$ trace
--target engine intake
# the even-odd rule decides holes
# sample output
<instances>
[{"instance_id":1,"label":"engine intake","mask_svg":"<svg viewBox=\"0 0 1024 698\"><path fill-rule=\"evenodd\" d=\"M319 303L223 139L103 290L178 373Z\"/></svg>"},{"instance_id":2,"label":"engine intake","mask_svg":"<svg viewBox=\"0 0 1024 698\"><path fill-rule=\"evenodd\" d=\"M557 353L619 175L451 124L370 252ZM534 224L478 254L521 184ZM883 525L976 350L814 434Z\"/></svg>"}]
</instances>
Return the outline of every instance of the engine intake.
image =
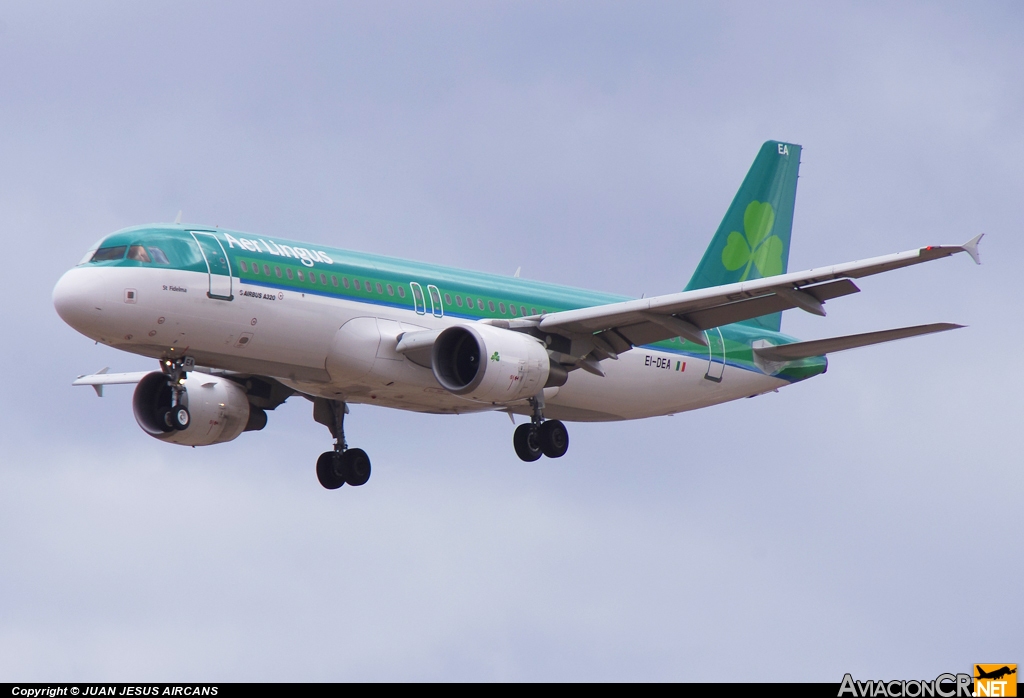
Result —
<instances>
[{"instance_id":1,"label":"engine intake","mask_svg":"<svg viewBox=\"0 0 1024 698\"><path fill-rule=\"evenodd\" d=\"M529 335L487 325L453 325L442 331L433 344L431 365L435 377L442 387L455 394L477 401L503 404L534 396L548 385L564 385L567 375L561 366L551 362L544 343Z\"/></svg>"},{"instance_id":2,"label":"engine intake","mask_svg":"<svg viewBox=\"0 0 1024 698\"><path fill-rule=\"evenodd\" d=\"M264 428L267 420L266 413L259 408L251 407L244 390L229 379L198 372L189 372L186 377L184 403L191 415L190 425L185 430L175 430L163 421L163 414L171 406L172 392L164 373L154 372L145 376L138 384L133 396L133 412L140 427L147 433L160 440L183 445L197 446L228 442L236 438L244 431Z\"/></svg>"}]
</instances>

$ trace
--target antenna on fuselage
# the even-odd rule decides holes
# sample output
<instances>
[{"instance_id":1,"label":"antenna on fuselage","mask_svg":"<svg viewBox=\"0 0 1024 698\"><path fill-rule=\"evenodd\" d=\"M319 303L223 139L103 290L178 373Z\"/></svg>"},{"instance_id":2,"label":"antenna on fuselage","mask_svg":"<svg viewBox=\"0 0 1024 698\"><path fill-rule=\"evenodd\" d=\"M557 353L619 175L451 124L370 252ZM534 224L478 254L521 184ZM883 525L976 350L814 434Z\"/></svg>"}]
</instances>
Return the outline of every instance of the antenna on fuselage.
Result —
<instances>
[{"instance_id":1,"label":"antenna on fuselage","mask_svg":"<svg viewBox=\"0 0 1024 698\"><path fill-rule=\"evenodd\" d=\"M180 224L182 220L182 217L183 211L181 210L180 209L174 221L175 224Z\"/></svg>"},{"instance_id":2,"label":"antenna on fuselage","mask_svg":"<svg viewBox=\"0 0 1024 698\"><path fill-rule=\"evenodd\" d=\"M520 278L521 266L519 266L514 274L514 278Z\"/></svg>"}]
</instances>

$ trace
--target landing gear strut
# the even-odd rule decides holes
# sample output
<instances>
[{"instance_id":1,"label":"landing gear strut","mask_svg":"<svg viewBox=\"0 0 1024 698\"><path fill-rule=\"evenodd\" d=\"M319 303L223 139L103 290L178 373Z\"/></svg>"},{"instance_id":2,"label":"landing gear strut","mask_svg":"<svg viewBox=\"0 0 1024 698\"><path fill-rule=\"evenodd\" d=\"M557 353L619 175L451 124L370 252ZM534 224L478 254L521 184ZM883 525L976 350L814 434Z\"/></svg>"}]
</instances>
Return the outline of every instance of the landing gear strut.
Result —
<instances>
[{"instance_id":1,"label":"landing gear strut","mask_svg":"<svg viewBox=\"0 0 1024 698\"><path fill-rule=\"evenodd\" d=\"M337 489L347 483L352 486L361 486L367 482L371 473L370 459L362 449L348 447L344 435L344 417L348 410L346 403L339 400L329 400L317 397L314 401L314 419L328 427L335 440L334 450L323 453L317 460L316 471L319 482L325 489Z\"/></svg>"},{"instance_id":2,"label":"landing gear strut","mask_svg":"<svg viewBox=\"0 0 1024 698\"><path fill-rule=\"evenodd\" d=\"M527 462L537 461L542 455L552 458L559 458L567 452L569 441L567 430L560 420L545 420L543 415L544 405L543 396L539 395L529 400L533 411L530 423L521 425L514 432L513 442L515 450L520 459Z\"/></svg>"},{"instance_id":3,"label":"landing gear strut","mask_svg":"<svg viewBox=\"0 0 1024 698\"><path fill-rule=\"evenodd\" d=\"M186 429L190 423L190 414L187 408L187 393L184 385L188 371L194 368L194 359L190 357L182 357L175 359L165 359L161 361L161 368L167 379L172 394L170 408L165 410L162 415L162 420L169 429L180 430Z\"/></svg>"}]
</instances>

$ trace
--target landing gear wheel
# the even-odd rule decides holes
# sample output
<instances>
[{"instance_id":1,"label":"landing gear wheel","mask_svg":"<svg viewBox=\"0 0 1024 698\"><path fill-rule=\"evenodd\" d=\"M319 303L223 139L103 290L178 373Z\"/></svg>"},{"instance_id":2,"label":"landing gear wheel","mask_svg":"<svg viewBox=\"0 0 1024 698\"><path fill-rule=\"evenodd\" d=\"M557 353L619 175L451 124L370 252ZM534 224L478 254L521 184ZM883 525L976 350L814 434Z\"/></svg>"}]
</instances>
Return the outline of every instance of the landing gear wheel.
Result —
<instances>
[{"instance_id":1,"label":"landing gear wheel","mask_svg":"<svg viewBox=\"0 0 1024 698\"><path fill-rule=\"evenodd\" d=\"M371 473L371 466L369 457L362 449L354 448L346 451L341 455L342 463L341 471L344 475L345 481L350 485L356 487L364 485L370 477Z\"/></svg>"},{"instance_id":2,"label":"landing gear wheel","mask_svg":"<svg viewBox=\"0 0 1024 698\"><path fill-rule=\"evenodd\" d=\"M516 453L520 459L526 462L532 462L538 460L542 454L542 450L537 427L533 424L521 424L514 432L513 442Z\"/></svg>"},{"instance_id":3,"label":"landing gear wheel","mask_svg":"<svg viewBox=\"0 0 1024 698\"><path fill-rule=\"evenodd\" d=\"M190 425L190 414L187 408L183 407L178 407L173 410L173 424L175 429L180 430L184 430Z\"/></svg>"},{"instance_id":4,"label":"landing gear wheel","mask_svg":"<svg viewBox=\"0 0 1024 698\"><path fill-rule=\"evenodd\" d=\"M316 466L317 477L320 483L324 488L332 490L339 488L346 483L341 467L341 460L342 454L339 454L334 451L324 452L318 459Z\"/></svg>"},{"instance_id":5,"label":"landing gear wheel","mask_svg":"<svg viewBox=\"0 0 1024 698\"><path fill-rule=\"evenodd\" d=\"M558 420L549 420L542 423L539 428L538 433L540 445L544 455L550 458L558 458L564 455L567 451L569 444L569 439L567 431L563 423Z\"/></svg>"},{"instance_id":6,"label":"landing gear wheel","mask_svg":"<svg viewBox=\"0 0 1024 698\"><path fill-rule=\"evenodd\" d=\"M164 412L163 417L164 422L170 430L184 430L190 425L190 414L187 408L179 406L168 410Z\"/></svg>"}]
</instances>

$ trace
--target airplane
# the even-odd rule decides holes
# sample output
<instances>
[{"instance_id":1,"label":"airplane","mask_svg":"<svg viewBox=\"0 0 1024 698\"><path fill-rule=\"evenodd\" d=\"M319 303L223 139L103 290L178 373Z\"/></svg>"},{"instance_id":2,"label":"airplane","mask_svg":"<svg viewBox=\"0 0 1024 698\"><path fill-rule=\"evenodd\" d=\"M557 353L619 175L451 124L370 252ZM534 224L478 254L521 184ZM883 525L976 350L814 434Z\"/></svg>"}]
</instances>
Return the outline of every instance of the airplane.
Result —
<instances>
[{"instance_id":1,"label":"airplane","mask_svg":"<svg viewBox=\"0 0 1024 698\"><path fill-rule=\"evenodd\" d=\"M998 669L988 672L982 670L980 666L976 664L976 674L975 678L980 679L990 679L997 680L1009 675L1016 673L1016 668L1011 669L1009 666L1005 665Z\"/></svg>"},{"instance_id":2,"label":"airplane","mask_svg":"<svg viewBox=\"0 0 1024 698\"><path fill-rule=\"evenodd\" d=\"M828 353L963 327L943 322L803 342L781 332L781 312L795 308L823 317L825 302L860 291L853 280L965 252L978 264L980 235L961 245L933 246L805 271L787 271L801 146L768 140L760 150L687 286L680 292L636 299L512 277L474 272L206 226L172 223L131 227L112 233L90 247L80 263L61 276L52 293L55 310L68 325L96 342L158 360L158 371L82 375L72 385L91 385L100 397L106 384L136 384L131 404L137 422L145 433L168 443L192 446L220 444L266 426L269 413L293 395L313 401L313 419L327 427L336 443L316 460L317 480L327 489L366 484L372 470L368 455L346 443L343 422L351 404L370 404L436 415L498 411L530 418L513 430L514 451L525 462L564 456L570 442L564 422L630 420L677 413L771 392L826 372Z\"/></svg>"}]
</instances>

